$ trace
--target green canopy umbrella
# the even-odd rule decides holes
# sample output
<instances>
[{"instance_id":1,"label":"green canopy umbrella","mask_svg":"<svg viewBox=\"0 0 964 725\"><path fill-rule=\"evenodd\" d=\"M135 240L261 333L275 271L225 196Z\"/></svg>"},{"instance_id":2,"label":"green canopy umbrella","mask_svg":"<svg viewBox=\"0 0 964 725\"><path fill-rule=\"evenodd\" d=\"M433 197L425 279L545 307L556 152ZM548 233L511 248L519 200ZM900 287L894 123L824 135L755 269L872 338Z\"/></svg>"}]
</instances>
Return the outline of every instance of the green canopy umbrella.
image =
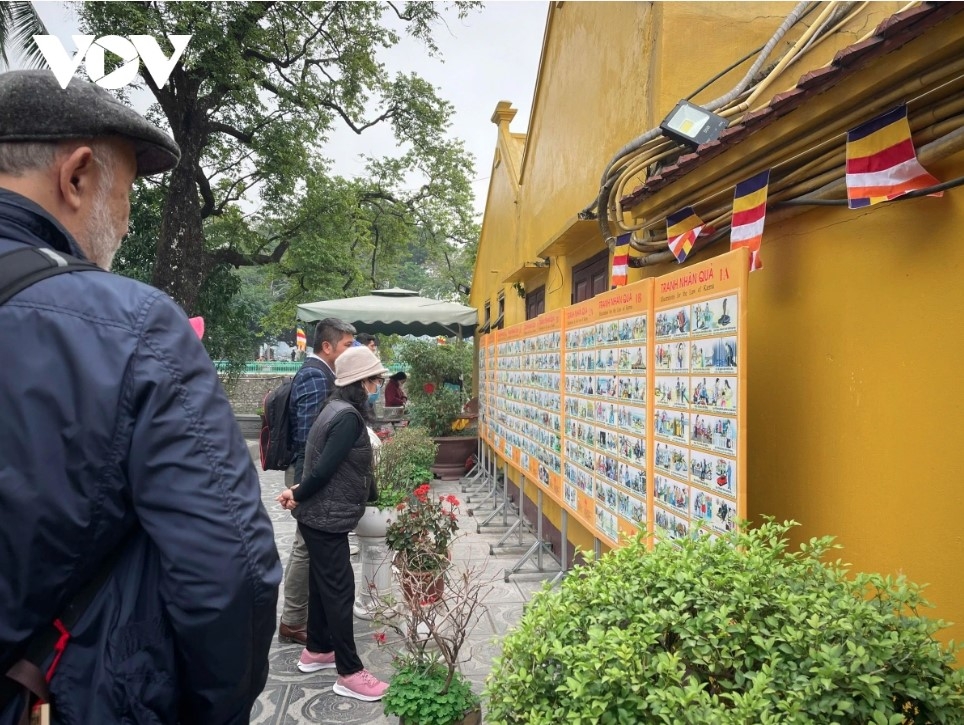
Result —
<instances>
[{"instance_id":1,"label":"green canopy umbrella","mask_svg":"<svg viewBox=\"0 0 964 725\"><path fill-rule=\"evenodd\" d=\"M458 303L430 299L419 296L417 292L398 288L372 290L370 295L303 304L297 306L297 319L311 323L331 316L353 324L360 331L376 334L400 334L465 337L473 334L478 320L477 310Z\"/></svg>"}]
</instances>

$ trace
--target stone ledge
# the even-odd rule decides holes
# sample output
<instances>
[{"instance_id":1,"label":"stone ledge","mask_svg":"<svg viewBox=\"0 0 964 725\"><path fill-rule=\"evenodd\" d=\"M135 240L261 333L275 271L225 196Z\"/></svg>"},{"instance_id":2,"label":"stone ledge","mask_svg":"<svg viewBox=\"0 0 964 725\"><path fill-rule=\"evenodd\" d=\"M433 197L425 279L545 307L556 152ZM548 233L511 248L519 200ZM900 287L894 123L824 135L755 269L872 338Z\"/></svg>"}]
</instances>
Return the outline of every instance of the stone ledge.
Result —
<instances>
[{"instance_id":1,"label":"stone ledge","mask_svg":"<svg viewBox=\"0 0 964 725\"><path fill-rule=\"evenodd\" d=\"M261 424L259 415L253 414L248 414L236 413L235 417L241 429L243 436L246 440L258 440L260 435Z\"/></svg>"}]
</instances>

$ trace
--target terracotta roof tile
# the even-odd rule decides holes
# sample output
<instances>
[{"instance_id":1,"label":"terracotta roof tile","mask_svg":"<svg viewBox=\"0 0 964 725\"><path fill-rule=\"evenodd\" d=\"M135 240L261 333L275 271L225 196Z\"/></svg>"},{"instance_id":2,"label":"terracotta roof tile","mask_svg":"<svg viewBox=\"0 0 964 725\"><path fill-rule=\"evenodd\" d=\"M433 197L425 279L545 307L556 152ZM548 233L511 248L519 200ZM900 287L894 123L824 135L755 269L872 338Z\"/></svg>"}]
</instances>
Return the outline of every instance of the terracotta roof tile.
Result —
<instances>
[{"instance_id":1,"label":"terracotta roof tile","mask_svg":"<svg viewBox=\"0 0 964 725\"><path fill-rule=\"evenodd\" d=\"M800 100L798 96L806 95L805 90L795 87L787 91L774 95L766 108L772 111L776 111L780 110L788 104L794 104Z\"/></svg>"},{"instance_id":2,"label":"terracotta roof tile","mask_svg":"<svg viewBox=\"0 0 964 725\"><path fill-rule=\"evenodd\" d=\"M874 36L840 50L834 57L832 65L838 68L843 68L848 67L865 58L874 55L880 48L884 41L882 38Z\"/></svg>"},{"instance_id":3,"label":"terracotta roof tile","mask_svg":"<svg viewBox=\"0 0 964 725\"><path fill-rule=\"evenodd\" d=\"M747 127L742 123L729 127L722 132L719 138L720 142L734 142L747 133Z\"/></svg>"},{"instance_id":4,"label":"terracotta roof tile","mask_svg":"<svg viewBox=\"0 0 964 725\"><path fill-rule=\"evenodd\" d=\"M926 17L934 7L943 3L928 2L911 8L893 15L883 20L877 27L874 34L880 37L887 38L904 31L906 27Z\"/></svg>"},{"instance_id":5,"label":"terracotta roof tile","mask_svg":"<svg viewBox=\"0 0 964 725\"><path fill-rule=\"evenodd\" d=\"M829 83L837 72L837 69L830 65L812 70L801 76L796 86L808 91L817 88L821 88Z\"/></svg>"}]
</instances>

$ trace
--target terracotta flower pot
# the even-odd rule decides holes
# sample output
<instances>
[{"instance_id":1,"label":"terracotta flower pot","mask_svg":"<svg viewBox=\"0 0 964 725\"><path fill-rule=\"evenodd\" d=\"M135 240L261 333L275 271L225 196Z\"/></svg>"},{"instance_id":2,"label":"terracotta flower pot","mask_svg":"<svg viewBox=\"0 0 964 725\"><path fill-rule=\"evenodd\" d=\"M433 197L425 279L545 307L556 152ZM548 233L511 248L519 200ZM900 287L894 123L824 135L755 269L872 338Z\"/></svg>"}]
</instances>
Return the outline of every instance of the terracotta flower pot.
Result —
<instances>
[{"instance_id":1,"label":"terracotta flower pot","mask_svg":"<svg viewBox=\"0 0 964 725\"><path fill-rule=\"evenodd\" d=\"M422 572L404 569L400 571L399 578L405 599L410 603L417 603L421 606L431 605L440 601L444 593L444 575L442 571L438 570Z\"/></svg>"},{"instance_id":2,"label":"terracotta flower pot","mask_svg":"<svg viewBox=\"0 0 964 725\"><path fill-rule=\"evenodd\" d=\"M431 469L440 480L456 480L462 477L466 471L466 461L477 452L478 442L478 436L447 436L432 438L438 446L435 462Z\"/></svg>"}]
</instances>

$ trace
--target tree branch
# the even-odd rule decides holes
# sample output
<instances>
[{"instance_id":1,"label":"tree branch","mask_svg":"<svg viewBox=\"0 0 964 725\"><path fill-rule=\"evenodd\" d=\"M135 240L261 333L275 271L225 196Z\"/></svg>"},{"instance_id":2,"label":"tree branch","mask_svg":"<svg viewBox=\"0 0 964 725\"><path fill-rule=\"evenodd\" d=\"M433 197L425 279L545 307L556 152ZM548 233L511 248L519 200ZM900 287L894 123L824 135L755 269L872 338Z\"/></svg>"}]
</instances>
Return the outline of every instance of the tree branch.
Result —
<instances>
[{"instance_id":1,"label":"tree branch","mask_svg":"<svg viewBox=\"0 0 964 725\"><path fill-rule=\"evenodd\" d=\"M215 263L225 263L235 267L244 267L278 263L290 246L290 240L284 240L269 254L248 254L229 248L218 249L207 252L208 258Z\"/></svg>"},{"instance_id":2,"label":"tree branch","mask_svg":"<svg viewBox=\"0 0 964 725\"><path fill-rule=\"evenodd\" d=\"M259 170L256 170L242 176L232 182L221 202L212 213L215 217L223 214L225 209L228 204L241 198L245 192L256 184L263 178ZM255 179L249 184L243 184L244 180Z\"/></svg>"},{"instance_id":3,"label":"tree branch","mask_svg":"<svg viewBox=\"0 0 964 725\"><path fill-rule=\"evenodd\" d=\"M204 173L199 164L195 169L195 180L201 195L203 202L200 213L202 219L206 219L212 215L216 207L216 201L208 178Z\"/></svg>"},{"instance_id":4,"label":"tree branch","mask_svg":"<svg viewBox=\"0 0 964 725\"><path fill-rule=\"evenodd\" d=\"M233 137L246 144L252 143L253 139L253 132L244 132L228 124L218 121L208 121L208 128L213 132L220 132Z\"/></svg>"},{"instance_id":5,"label":"tree branch","mask_svg":"<svg viewBox=\"0 0 964 725\"><path fill-rule=\"evenodd\" d=\"M336 112L350 129L357 134L361 135L363 131L387 119L394 117L399 109L394 105L382 114L370 122L365 122L360 124L356 124L342 107L338 104L330 100L324 99L320 101L320 105Z\"/></svg>"}]
</instances>

